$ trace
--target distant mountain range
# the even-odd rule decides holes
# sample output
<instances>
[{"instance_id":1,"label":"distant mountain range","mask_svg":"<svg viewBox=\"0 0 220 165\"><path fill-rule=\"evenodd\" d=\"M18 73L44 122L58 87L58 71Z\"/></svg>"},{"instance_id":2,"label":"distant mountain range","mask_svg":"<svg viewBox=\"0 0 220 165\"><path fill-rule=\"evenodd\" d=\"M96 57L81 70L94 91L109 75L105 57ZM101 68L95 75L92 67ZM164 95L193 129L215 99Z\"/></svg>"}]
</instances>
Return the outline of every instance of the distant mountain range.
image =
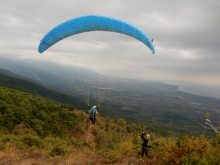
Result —
<instances>
[{"instance_id":1,"label":"distant mountain range","mask_svg":"<svg viewBox=\"0 0 220 165\"><path fill-rule=\"evenodd\" d=\"M79 68L70 66L63 66L58 64L47 62L35 60L28 60L26 59L22 60L16 59L18 60L13 60L2 58L0 58L0 68L7 70L8 70L14 73L42 83L43 84L49 84L52 86L61 86L65 87L66 85L70 86L70 80L73 76L75 80L86 79L88 79L88 74L94 75L90 77L95 79L98 75L98 74L89 70L83 68Z\"/></svg>"},{"instance_id":2,"label":"distant mountain range","mask_svg":"<svg viewBox=\"0 0 220 165\"><path fill-rule=\"evenodd\" d=\"M23 78L28 78L29 80L33 80L42 84L49 88L58 90L59 91L64 92L64 91L70 94L74 94L78 97L85 97L78 91L88 92L86 91L82 91L86 88L88 88L88 83L91 87L93 85L91 84L99 84L99 88L100 86L100 82L104 84L108 84L109 82L113 80L113 78L101 75L93 71L81 67L77 67L60 65L56 63L40 61L36 60L25 59L19 60L20 59L13 60L2 58L0 58L0 68L10 71L18 75L23 76ZM97 85L96 86L97 89Z\"/></svg>"}]
</instances>

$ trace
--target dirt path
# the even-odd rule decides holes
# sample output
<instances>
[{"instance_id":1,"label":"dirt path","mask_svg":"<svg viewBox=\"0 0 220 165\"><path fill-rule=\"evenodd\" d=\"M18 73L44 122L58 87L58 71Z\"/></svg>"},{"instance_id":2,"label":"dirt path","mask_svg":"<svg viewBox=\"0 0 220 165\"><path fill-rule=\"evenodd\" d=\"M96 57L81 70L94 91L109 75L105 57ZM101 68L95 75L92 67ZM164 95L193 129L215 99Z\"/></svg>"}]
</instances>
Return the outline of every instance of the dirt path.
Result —
<instances>
[{"instance_id":1,"label":"dirt path","mask_svg":"<svg viewBox=\"0 0 220 165\"><path fill-rule=\"evenodd\" d=\"M85 133L85 140L88 144L91 139L92 139L93 135L91 131L93 126L90 122L89 120L88 127L88 128L86 132ZM82 115L80 114L82 114L86 116L88 119L89 117L89 115L84 113L81 112L83 111L78 110L74 110L74 113Z\"/></svg>"},{"instance_id":2,"label":"dirt path","mask_svg":"<svg viewBox=\"0 0 220 165\"><path fill-rule=\"evenodd\" d=\"M94 125L90 124L87 131L85 135L85 139L88 144L89 142L93 137L93 135L91 131L93 126Z\"/></svg>"}]
</instances>

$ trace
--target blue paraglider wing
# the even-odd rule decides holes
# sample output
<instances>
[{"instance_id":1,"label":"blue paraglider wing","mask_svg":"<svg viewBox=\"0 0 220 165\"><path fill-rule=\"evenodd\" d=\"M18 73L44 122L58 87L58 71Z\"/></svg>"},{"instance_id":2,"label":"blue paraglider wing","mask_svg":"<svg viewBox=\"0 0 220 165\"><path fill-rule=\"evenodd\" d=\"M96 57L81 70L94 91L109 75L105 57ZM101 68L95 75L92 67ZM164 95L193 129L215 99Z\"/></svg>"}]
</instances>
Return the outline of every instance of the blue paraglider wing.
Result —
<instances>
[{"instance_id":1,"label":"blue paraglider wing","mask_svg":"<svg viewBox=\"0 0 220 165\"><path fill-rule=\"evenodd\" d=\"M38 53L42 53L50 47L61 40L73 35L85 32L94 31L105 31L121 33L129 36L133 37L142 42L147 46L148 46L154 55L155 51L154 46L150 39L146 34L136 27L130 24L120 20L108 17L91 15L92 16L84 16L72 19L65 22L57 26L47 33L41 41L38 48Z\"/></svg>"}]
</instances>

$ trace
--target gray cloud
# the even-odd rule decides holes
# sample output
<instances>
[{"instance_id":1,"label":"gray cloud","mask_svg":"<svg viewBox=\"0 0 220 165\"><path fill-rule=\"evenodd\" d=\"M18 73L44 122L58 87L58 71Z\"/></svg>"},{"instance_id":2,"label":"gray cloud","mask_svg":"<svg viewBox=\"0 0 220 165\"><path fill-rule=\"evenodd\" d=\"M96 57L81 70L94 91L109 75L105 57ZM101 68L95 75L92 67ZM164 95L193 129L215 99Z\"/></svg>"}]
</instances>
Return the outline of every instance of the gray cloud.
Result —
<instances>
[{"instance_id":1,"label":"gray cloud","mask_svg":"<svg viewBox=\"0 0 220 165\"><path fill-rule=\"evenodd\" d=\"M220 50L220 21L219 17L220 13L220 2L216 0L203 0L179 1L169 0L165 1L161 0L143 0L135 1L131 0L121 1L116 0L108 1L97 0L89 1L66 0L62 1L57 0L51 1L45 1L41 0L35 1L24 0L20 1L8 0L1 3L0 10L0 56L4 56L16 58L32 58L41 60L54 61L66 65L72 65L89 66L96 71L106 74L119 73L124 76L145 79L152 79L164 81L176 81L180 80L191 81L201 81L220 84L220 58L219 54ZM152 55L148 48L140 42L128 36L112 33L98 32L86 33L70 37L56 44L43 54L38 54L37 49L38 45L43 36L52 28L58 24L72 18L90 14L114 17L128 22L140 28L152 38L154 38L154 44L156 48L156 54ZM114 72L111 70L118 70Z\"/></svg>"}]
</instances>

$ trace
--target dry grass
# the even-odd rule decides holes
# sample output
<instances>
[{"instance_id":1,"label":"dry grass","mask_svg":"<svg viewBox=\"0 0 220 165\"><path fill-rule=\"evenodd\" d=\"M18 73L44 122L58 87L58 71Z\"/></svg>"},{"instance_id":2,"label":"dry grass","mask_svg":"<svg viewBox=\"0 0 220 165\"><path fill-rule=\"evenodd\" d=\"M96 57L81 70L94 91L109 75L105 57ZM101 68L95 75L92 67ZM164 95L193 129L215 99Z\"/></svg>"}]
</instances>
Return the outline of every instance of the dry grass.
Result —
<instances>
[{"instance_id":1,"label":"dry grass","mask_svg":"<svg viewBox=\"0 0 220 165\"><path fill-rule=\"evenodd\" d=\"M27 152L27 151L17 149L13 147L9 147L4 150L5 151L0 151L0 164L3 165L88 165L101 165L108 164L121 165L136 164L134 165L142 164L140 165L147 164L152 164L153 159L144 157L140 159L134 156L133 153L128 153L124 155L118 155L117 161L116 162L108 163L107 159L108 157L111 153L107 153L107 152L101 155L96 155L93 151L87 150L80 152L76 150L72 150L67 156L63 157L60 156L50 157L47 156L47 151L44 150L32 151ZM117 155L117 152L112 152L112 153Z\"/></svg>"}]
</instances>

